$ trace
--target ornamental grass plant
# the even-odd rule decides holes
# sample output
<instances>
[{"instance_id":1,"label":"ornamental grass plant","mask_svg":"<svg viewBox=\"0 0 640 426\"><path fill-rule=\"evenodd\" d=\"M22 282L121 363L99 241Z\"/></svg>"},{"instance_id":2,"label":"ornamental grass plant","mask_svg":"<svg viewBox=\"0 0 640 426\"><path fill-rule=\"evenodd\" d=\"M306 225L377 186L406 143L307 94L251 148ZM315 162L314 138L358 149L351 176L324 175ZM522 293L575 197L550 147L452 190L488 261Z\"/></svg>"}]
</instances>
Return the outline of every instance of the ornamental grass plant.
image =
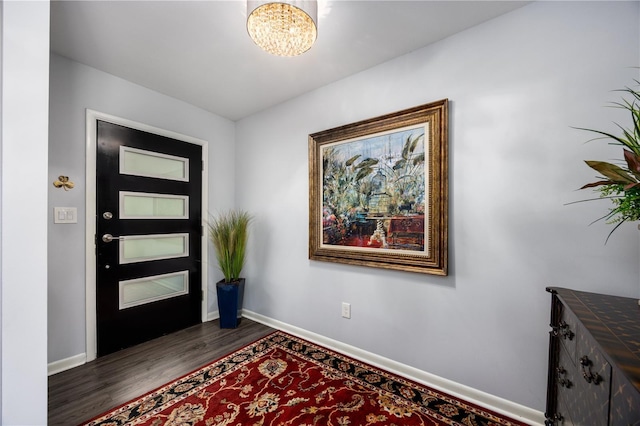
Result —
<instances>
[{"instance_id":1,"label":"ornamental grass plant","mask_svg":"<svg viewBox=\"0 0 640 426\"><path fill-rule=\"evenodd\" d=\"M623 147L623 159L616 164L602 161L584 161L588 166L600 173L599 180L585 185L579 189L593 188L600 195L598 199L609 199L613 204L608 213L595 221L605 220L608 224L616 224L607 237L607 241L613 232L625 222L640 220L640 92L628 87L619 91L629 94L631 99L625 99L612 105L627 110L631 115L633 127L626 128L616 123L622 132L620 136L597 130L581 128L581 130L586 130L601 135L595 139L609 140L609 144ZM640 86L640 82L635 80L636 84Z\"/></svg>"},{"instance_id":2,"label":"ornamental grass plant","mask_svg":"<svg viewBox=\"0 0 640 426\"><path fill-rule=\"evenodd\" d=\"M210 239L215 249L218 265L224 276L224 281L228 284L239 280L244 265L248 236L248 227L252 218L247 212L233 210L211 218L208 223L208 227Z\"/></svg>"}]
</instances>

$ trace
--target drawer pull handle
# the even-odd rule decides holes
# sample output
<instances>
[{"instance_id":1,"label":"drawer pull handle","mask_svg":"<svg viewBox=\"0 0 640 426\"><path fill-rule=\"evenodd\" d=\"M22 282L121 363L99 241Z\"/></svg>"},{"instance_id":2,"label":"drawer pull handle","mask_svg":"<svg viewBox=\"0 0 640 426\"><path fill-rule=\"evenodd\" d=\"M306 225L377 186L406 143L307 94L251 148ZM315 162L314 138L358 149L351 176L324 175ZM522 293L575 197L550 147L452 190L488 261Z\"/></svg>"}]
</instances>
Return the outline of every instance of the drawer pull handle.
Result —
<instances>
[{"instance_id":1,"label":"drawer pull handle","mask_svg":"<svg viewBox=\"0 0 640 426\"><path fill-rule=\"evenodd\" d=\"M587 383L592 383L597 386L602 380L602 378L597 372L592 374L591 369L592 365L593 367L593 363L586 355L580 358L580 362L584 378Z\"/></svg>"},{"instance_id":2,"label":"drawer pull handle","mask_svg":"<svg viewBox=\"0 0 640 426\"><path fill-rule=\"evenodd\" d=\"M558 384L562 387L564 387L568 389L572 387L572 382L564 376L568 373L567 372L563 367L557 367L556 372L557 370Z\"/></svg>"},{"instance_id":3,"label":"drawer pull handle","mask_svg":"<svg viewBox=\"0 0 640 426\"><path fill-rule=\"evenodd\" d=\"M545 426L553 426L563 422L564 420L563 416L559 413L555 413L551 416L545 415L546 419L545 422Z\"/></svg>"},{"instance_id":4,"label":"drawer pull handle","mask_svg":"<svg viewBox=\"0 0 640 426\"><path fill-rule=\"evenodd\" d=\"M556 326L552 326L552 334L555 336L560 336L566 340L567 339L572 341L575 335L570 329L570 326L563 320Z\"/></svg>"}]
</instances>

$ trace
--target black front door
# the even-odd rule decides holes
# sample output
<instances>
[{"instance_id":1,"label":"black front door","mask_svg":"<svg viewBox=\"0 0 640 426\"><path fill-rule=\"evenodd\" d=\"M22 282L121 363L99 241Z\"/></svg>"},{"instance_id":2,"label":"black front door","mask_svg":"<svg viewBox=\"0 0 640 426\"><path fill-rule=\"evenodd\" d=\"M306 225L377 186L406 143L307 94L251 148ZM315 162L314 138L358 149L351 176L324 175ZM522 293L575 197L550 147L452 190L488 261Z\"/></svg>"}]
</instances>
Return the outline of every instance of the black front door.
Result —
<instances>
[{"instance_id":1,"label":"black front door","mask_svg":"<svg viewBox=\"0 0 640 426\"><path fill-rule=\"evenodd\" d=\"M97 351L98 357L201 322L202 210L202 146L103 121L97 120L96 197L96 287Z\"/></svg>"}]
</instances>

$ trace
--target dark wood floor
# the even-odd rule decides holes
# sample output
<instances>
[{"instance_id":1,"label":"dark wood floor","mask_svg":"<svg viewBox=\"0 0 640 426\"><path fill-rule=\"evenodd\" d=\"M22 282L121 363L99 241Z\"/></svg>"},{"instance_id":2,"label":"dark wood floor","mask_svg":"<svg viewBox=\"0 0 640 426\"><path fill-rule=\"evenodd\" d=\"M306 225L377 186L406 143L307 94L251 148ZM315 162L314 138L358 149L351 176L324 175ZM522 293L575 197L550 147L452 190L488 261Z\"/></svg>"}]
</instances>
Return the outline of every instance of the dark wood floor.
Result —
<instances>
[{"instance_id":1,"label":"dark wood floor","mask_svg":"<svg viewBox=\"0 0 640 426\"><path fill-rule=\"evenodd\" d=\"M48 383L48 425L76 425L124 403L234 351L270 333L273 329L244 318L237 329L220 329L218 320L205 323L102 357L84 365L50 376Z\"/></svg>"}]
</instances>

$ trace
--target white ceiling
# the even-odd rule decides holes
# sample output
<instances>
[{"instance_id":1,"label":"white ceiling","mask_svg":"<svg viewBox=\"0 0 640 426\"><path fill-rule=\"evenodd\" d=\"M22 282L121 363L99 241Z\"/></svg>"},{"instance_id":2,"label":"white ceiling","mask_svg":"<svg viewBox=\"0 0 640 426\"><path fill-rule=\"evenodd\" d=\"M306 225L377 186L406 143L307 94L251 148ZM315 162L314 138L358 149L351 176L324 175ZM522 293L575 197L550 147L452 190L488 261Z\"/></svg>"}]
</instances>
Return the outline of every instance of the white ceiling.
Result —
<instances>
[{"instance_id":1,"label":"white ceiling","mask_svg":"<svg viewBox=\"0 0 640 426\"><path fill-rule=\"evenodd\" d=\"M235 121L292 98L417 49L525 5L526 1L372 1L320 0L318 8L318 39L310 51L293 58L276 57L260 50L250 39L246 30L246 2L241 0L219 1L51 1L51 49L58 54L186 102Z\"/></svg>"}]
</instances>

